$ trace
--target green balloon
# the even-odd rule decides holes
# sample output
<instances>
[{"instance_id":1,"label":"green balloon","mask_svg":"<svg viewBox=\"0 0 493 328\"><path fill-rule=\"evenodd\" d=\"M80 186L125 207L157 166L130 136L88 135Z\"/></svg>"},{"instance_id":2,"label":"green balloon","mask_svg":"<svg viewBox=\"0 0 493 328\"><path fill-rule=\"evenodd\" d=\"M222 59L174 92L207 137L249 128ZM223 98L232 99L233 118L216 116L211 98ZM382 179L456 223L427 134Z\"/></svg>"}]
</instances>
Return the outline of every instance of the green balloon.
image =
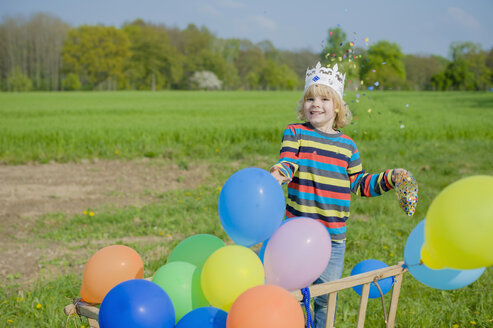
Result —
<instances>
[{"instance_id":1,"label":"green balloon","mask_svg":"<svg viewBox=\"0 0 493 328\"><path fill-rule=\"evenodd\" d=\"M224 241L214 235L206 234L198 234L187 238L178 244L172 251L168 258L167 263L179 261L190 263L201 269L208 258L213 252L225 245Z\"/></svg>"},{"instance_id":2,"label":"green balloon","mask_svg":"<svg viewBox=\"0 0 493 328\"><path fill-rule=\"evenodd\" d=\"M158 269L153 278L152 281L160 286L169 296L174 306L176 318L176 323L185 315L192 310L200 307L209 306L209 304L202 291L201 284L201 270L192 264L184 262L171 262L173 263L168 263Z\"/></svg>"}]
</instances>

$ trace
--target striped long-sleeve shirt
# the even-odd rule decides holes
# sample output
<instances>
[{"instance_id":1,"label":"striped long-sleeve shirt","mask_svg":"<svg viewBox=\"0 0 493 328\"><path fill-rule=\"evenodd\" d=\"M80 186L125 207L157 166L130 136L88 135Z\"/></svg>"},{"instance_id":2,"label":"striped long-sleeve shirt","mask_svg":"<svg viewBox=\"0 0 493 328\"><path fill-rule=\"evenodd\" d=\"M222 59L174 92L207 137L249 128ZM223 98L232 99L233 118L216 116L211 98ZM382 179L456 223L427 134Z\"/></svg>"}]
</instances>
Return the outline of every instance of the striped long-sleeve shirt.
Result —
<instances>
[{"instance_id":1,"label":"striped long-sleeve shirt","mask_svg":"<svg viewBox=\"0 0 493 328\"><path fill-rule=\"evenodd\" d=\"M391 177L392 169L378 174L369 174L363 170L358 150L353 140L349 137L340 132L329 134L316 129L309 123L288 125L284 132L279 162L274 166L279 168L281 173L291 180L288 185L288 198L286 204L286 214L288 218L301 216L316 219L327 227L333 241L343 241L346 237L346 222L350 213L350 193L365 197L371 197L380 195L394 187Z\"/></svg>"}]
</instances>

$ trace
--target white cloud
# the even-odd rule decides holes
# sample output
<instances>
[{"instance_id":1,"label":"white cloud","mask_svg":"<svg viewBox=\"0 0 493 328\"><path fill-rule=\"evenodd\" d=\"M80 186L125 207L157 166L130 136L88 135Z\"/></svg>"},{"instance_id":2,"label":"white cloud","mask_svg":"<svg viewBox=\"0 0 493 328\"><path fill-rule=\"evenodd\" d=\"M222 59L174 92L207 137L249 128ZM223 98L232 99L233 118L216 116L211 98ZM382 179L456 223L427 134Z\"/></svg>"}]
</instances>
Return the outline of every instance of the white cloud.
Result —
<instances>
[{"instance_id":1,"label":"white cloud","mask_svg":"<svg viewBox=\"0 0 493 328\"><path fill-rule=\"evenodd\" d=\"M220 15L220 12L214 7L210 5L206 4L204 4L198 8L199 12L209 16L216 17Z\"/></svg>"},{"instance_id":2,"label":"white cloud","mask_svg":"<svg viewBox=\"0 0 493 328\"><path fill-rule=\"evenodd\" d=\"M244 8L246 7L244 3L232 0L222 0L217 3L218 5L219 6L225 8L231 8L233 9Z\"/></svg>"},{"instance_id":3,"label":"white cloud","mask_svg":"<svg viewBox=\"0 0 493 328\"><path fill-rule=\"evenodd\" d=\"M255 27L260 27L260 28L272 31L277 30L278 26L276 22L264 16L260 15L255 15L250 17L251 22L257 26Z\"/></svg>"},{"instance_id":4,"label":"white cloud","mask_svg":"<svg viewBox=\"0 0 493 328\"><path fill-rule=\"evenodd\" d=\"M450 17L456 22L462 25L467 28L474 29L479 29L480 25L478 21L472 16L463 10L463 9L455 7L448 7L447 12Z\"/></svg>"}]
</instances>

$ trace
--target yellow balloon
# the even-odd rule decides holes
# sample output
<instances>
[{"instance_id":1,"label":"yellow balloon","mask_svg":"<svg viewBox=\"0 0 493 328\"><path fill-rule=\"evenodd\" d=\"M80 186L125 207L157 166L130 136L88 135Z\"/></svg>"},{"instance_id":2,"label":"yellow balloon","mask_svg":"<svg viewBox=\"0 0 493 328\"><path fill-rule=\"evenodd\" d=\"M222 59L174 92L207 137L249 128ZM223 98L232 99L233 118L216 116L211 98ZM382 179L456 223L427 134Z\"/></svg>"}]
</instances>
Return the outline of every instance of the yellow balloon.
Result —
<instances>
[{"instance_id":1,"label":"yellow balloon","mask_svg":"<svg viewBox=\"0 0 493 328\"><path fill-rule=\"evenodd\" d=\"M427 212L425 224L425 240L421 252L421 259L429 268L436 269L448 268L459 269L472 269L485 267L493 265L493 176L472 176L454 182L441 191L432 202Z\"/></svg>"},{"instance_id":2,"label":"yellow balloon","mask_svg":"<svg viewBox=\"0 0 493 328\"><path fill-rule=\"evenodd\" d=\"M227 312L230 308L235 300L245 291L255 286L264 284L264 268L259 258L251 249L238 245L229 245L218 249L208 257L202 269L201 280L202 290L206 298L212 306L219 308Z\"/></svg>"}]
</instances>

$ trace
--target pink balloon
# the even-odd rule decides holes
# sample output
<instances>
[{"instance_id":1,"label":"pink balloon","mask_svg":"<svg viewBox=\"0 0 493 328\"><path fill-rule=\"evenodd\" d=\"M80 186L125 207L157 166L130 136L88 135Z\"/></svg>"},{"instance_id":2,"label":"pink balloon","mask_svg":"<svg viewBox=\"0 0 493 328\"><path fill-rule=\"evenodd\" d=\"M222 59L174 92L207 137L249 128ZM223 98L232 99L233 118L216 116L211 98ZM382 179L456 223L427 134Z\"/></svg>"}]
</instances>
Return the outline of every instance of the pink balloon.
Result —
<instances>
[{"instance_id":1,"label":"pink balloon","mask_svg":"<svg viewBox=\"0 0 493 328\"><path fill-rule=\"evenodd\" d=\"M300 217L285 223L278 228L271 237L266 247L264 257L264 266L267 284L277 285L286 289L292 291L306 287L313 283L322 273L327 266L330 258L331 250L331 241L330 236L326 228L319 222L313 219Z\"/></svg>"}]
</instances>

